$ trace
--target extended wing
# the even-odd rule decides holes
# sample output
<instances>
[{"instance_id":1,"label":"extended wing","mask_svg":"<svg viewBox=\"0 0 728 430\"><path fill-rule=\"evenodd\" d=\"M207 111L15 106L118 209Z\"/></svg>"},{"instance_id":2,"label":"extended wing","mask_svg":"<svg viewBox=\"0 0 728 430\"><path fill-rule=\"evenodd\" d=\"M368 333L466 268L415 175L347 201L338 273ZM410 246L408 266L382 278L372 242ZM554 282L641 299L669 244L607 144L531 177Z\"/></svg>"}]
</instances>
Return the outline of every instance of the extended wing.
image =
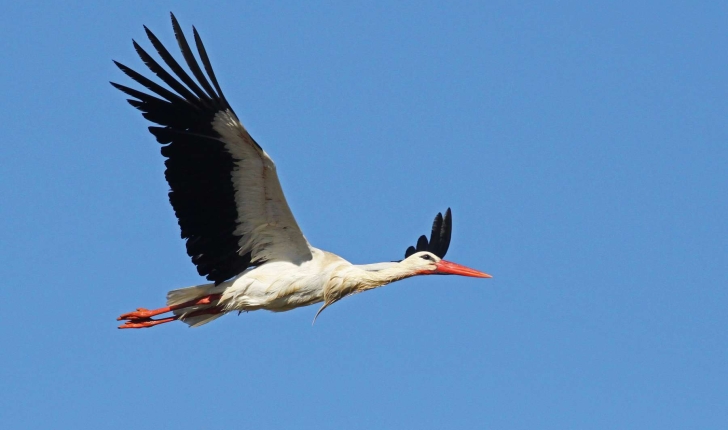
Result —
<instances>
[{"instance_id":1,"label":"extended wing","mask_svg":"<svg viewBox=\"0 0 728 430\"><path fill-rule=\"evenodd\" d=\"M207 77L200 67L175 17L171 15L173 29L182 55L194 78L190 77L155 36L145 27L146 34L161 58L173 74L169 73L135 42L134 47L146 65L171 91L121 64L114 62L123 72L151 92L147 93L111 82L113 86L132 97L128 102L141 111L146 119L159 125L148 128L162 146L161 153L167 158L165 175L170 187L169 198L179 222L182 238L186 239L187 252L196 266L199 274L218 284L237 275L249 267L273 260L284 260L298 263L312 259L310 247L291 212L278 179L274 163L243 127L222 93L199 35L193 26L193 33L198 53Z\"/></svg>"}]
</instances>

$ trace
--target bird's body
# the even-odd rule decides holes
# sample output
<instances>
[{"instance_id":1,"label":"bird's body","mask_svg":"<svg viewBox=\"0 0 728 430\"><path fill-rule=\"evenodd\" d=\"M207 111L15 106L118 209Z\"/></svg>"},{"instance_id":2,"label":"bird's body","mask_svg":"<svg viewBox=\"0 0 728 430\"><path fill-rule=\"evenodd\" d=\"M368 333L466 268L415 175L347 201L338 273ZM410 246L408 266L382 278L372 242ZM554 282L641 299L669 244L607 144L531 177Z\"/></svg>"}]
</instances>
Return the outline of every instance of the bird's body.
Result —
<instances>
[{"instance_id":1,"label":"bird's body","mask_svg":"<svg viewBox=\"0 0 728 430\"><path fill-rule=\"evenodd\" d=\"M380 268L354 265L334 254L312 247L313 258L301 264L296 264L286 261L270 262L247 270L235 279L218 284L206 284L194 287L171 291L168 296L168 305L173 306L207 295L220 295L214 306L222 308L224 312L257 310L262 309L275 312L289 311L295 308L323 302L328 305L348 295L378 287L407 276L396 263L382 263ZM200 318L194 323L203 323L221 314L215 314L205 318ZM186 311L203 309L204 305Z\"/></svg>"},{"instance_id":2,"label":"bird's body","mask_svg":"<svg viewBox=\"0 0 728 430\"><path fill-rule=\"evenodd\" d=\"M333 253L311 248L313 258L301 264L295 264L288 261L274 261L248 269L234 279L217 284L211 283L170 291L167 302L168 307L181 306L180 309L162 308L173 312L191 326L202 325L228 312L246 312L261 309L276 312L281 312L318 303L324 303L319 312L344 297L379 287L402 279L437 270L436 265L442 261L432 254L424 252L417 253L404 262L388 262L363 265L354 265ZM148 318L164 312L139 310L126 315L136 315L142 318ZM216 297L213 301L192 305L188 304L202 297ZM466 269L461 275L478 277L480 273L473 270L470 274ZM429 260L421 259L425 254ZM215 312L204 312L213 308Z\"/></svg>"},{"instance_id":3,"label":"bird's body","mask_svg":"<svg viewBox=\"0 0 728 430\"><path fill-rule=\"evenodd\" d=\"M412 276L426 274L454 274L477 277L491 277L484 273L442 260L449 246L452 222L450 210L435 218L430 239L421 236L416 247L410 247L401 261L355 266L338 256L311 246L302 233L285 199L273 161L243 127L222 93L199 35L194 31L195 43L207 76L202 71L173 15L172 23L181 52L195 79L188 75L152 33L145 28L150 41L175 76L169 73L134 41L134 46L144 62L172 91L157 84L123 65L116 63L123 72L155 95L148 94L122 85L112 83L116 88L133 97L128 102L143 112L145 118L158 125L148 128L161 144L167 168L165 175L171 189L169 197L179 221L182 237L187 240L187 251L200 273L213 283L169 291L166 307L154 310L139 309L118 317L126 322L119 328L144 328L180 319L192 326L204 324L228 312L264 309L279 312L323 302L319 312L344 297ZM172 311L173 316L157 320L151 317Z\"/></svg>"}]
</instances>

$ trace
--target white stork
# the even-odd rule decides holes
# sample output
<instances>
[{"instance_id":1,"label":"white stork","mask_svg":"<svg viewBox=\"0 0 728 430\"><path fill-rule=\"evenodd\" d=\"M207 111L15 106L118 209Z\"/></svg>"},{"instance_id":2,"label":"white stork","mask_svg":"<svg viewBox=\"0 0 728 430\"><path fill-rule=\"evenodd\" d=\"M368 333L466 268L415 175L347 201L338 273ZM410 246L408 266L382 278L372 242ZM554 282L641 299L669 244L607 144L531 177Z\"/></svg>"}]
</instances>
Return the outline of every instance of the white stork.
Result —
<instances>
[{"instance_id":1,"label":"white stork","mask_svg":"<svg viewBox=\"0 0 728 430\"><path fill-rule=\"evenodd\" d=\"M450 209L435 217L429 242L424 235L407 249L404 260L365 265L354 265L338 256L311 246L302 233L286 201L272 160L245 129L223 95L200 37L193 26L194 41L207 77L202 71L173 13L172 25L182 55L194 78L190 77L151 31L144 27L152 45L173 74L169 73L134 41L134 47L146 66L173 91L163 87L120 63L114 62L125 74L155 95L111 82L113 86L132 97L128 102L143 113L144 117L157 125L148 128L161 145L166 167L165 175L170 187L169 198L178 220L188 253L200 274L212 283L170 291L167 295L167 306L156 310L138 309L117 318L126 322L118 328L144 328L179 320L193 327L207 323L228 312L264 309L279 312L323 302L316 316L327 307L345 297L417 275L444 274L489 278L488 274L443 260L450 244L452 221ZM152 317L172 312L171 316L154 319Z\"/></svg>"}]
</instances>

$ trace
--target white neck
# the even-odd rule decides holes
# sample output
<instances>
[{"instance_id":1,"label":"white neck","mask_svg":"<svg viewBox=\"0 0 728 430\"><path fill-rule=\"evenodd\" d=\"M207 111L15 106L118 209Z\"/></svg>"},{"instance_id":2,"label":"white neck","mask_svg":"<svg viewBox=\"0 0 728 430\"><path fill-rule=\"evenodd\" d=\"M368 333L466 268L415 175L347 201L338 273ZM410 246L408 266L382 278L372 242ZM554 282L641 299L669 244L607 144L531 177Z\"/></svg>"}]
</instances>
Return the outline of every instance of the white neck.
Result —
<instances>
[{"instance_id":1,"label":"white neck","mask_svg":"<svg viewBox=\"0 0 728 430\"><path fill-rule=\"evenodd\" d=\"M335 282L330 282L324 290L324 304L317 313L316 317L328 306L349 295L380 287L393 282L410 277L417 273L411 268L405 266L398 262L385 262L365 265L352 265L338 274L335 278Z\"/></svg>"},{"instance_id":2,"label":"white neck","mask_svg":"<svg viewBox=\"0 0 728 430\"><path fill-rule=\"evenodd\" d=\"M365 265L357 265L353 266L357 270L352 274L356 281L359 285L357 291L364 291L369 289L376 288L417 274L411 268L403 265L399 262L384 262Z\"/></svg>"}]
</instances>

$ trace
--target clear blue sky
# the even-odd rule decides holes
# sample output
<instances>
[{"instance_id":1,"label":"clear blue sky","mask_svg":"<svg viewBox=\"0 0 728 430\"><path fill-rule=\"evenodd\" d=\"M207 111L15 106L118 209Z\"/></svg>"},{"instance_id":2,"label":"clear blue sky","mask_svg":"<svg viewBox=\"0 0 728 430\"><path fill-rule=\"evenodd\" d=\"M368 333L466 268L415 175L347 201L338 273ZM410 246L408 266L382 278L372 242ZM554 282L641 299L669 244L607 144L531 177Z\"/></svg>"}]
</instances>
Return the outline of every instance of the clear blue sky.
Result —
<instances>
[{"instance_id":1,"label":"clear blue sky","mask_svg":"<svg viewBox=\"0 0 728 430\"><path fill-rule=\"evenodd\" d=\"M0 145L0 318L0 429L238 428L269 429L400 429L728 428L728 5L724 2L507 2L385 2L292 4L266 1L190 2L7 2L0 17L3 139ZM495 275L493 280L422 276L346 299L329 308L312 328L315 306L281 314L259 312L227 316L197 330L177 323L142 331L117 331L115 317L138 306L159 307L167 290L202 282L186 255L166 193L162 158L144 120L107 81L130 83L111 63L112 58L142 70L131 44L132 37L147 47L142 23L172 45L168 12L173 9L186 31L198 26L226 95L249 130L275 160L291 207L311 243L358 263L397 260L442 209L453 207L454 235L448 258Z\"/></svg>"}]
</instances>

